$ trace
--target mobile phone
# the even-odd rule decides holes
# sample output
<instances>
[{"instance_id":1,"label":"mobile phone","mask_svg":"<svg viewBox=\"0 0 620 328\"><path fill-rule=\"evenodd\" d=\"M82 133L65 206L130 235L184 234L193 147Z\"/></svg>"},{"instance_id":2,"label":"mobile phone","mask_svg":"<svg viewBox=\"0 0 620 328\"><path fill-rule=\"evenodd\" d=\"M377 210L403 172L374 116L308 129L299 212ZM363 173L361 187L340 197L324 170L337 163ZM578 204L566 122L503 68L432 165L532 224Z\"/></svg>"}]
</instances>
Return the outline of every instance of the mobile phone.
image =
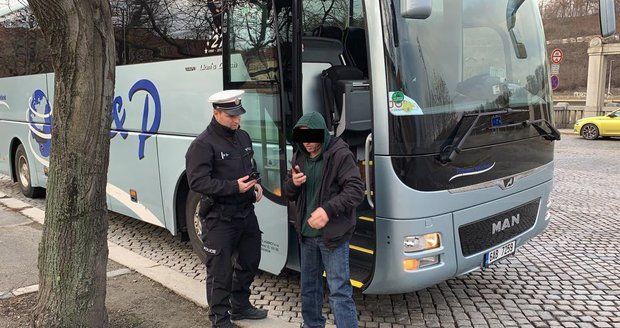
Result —
<instances>
[{"instance_id":1,"label":"mobile phone","mask_svg":"<svg viewBox=\"0 0 620 328\"><path fill-rule=\"evenodd\" d=\"M260 174L257 172L255 171L251 173L248 178L245 182L248 182L253 180L257 180L258 183L261 179Z\"/></svg>"}]
</instances>

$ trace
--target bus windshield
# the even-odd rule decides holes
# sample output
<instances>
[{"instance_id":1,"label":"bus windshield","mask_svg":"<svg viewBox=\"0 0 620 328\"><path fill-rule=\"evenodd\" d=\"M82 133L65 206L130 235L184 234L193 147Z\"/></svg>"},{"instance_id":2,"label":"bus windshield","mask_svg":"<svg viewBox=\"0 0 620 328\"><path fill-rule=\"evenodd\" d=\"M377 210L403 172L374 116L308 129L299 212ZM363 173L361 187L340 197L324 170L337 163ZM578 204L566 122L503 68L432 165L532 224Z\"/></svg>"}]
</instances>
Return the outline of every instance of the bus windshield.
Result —
<instances>
[{"instance_id":1,"label":"bus windshield","mask_svg":"<svg viewBox=\"0 0 620 328\"><path fill-rule=\"evenodd\" d=\"M529 119L548 118L550 94L548 89L544 35L539 12L534 0L432 0L432 14L426 19L407 19L400 16L400 0L383 0L382 4L388 81L391 139L391 154L435 154L451 133L464 113L495 111L506 108L527 109L504 117L496 117L483 121L468 140L466 147L477 147L495 143L536 136L534 128L509 129L495 133L487 133L492 120L496 125L504 125Z\"/></svg>"}]
</instances>

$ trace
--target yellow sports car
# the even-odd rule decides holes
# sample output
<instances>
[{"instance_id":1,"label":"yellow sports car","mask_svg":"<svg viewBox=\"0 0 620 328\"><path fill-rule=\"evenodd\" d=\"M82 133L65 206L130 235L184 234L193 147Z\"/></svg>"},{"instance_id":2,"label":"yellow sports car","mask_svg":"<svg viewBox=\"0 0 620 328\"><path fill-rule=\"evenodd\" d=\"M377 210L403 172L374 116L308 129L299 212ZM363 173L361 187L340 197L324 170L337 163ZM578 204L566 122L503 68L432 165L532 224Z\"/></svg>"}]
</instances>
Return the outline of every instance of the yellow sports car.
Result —
<instances>
[{"instance_id":1,"label":"yellow sports car","mask_svg":"<svg viewBox=\"0 0 620 328\"><path fill-rule=\"evenodd\" d=\"M617 110L605 116L589 117L578 120L574 126L574 131L580 134L584 138L590 140L597 139L599 136L604 137L620 136L620 110Z\"/></svg>"}]
</instances>

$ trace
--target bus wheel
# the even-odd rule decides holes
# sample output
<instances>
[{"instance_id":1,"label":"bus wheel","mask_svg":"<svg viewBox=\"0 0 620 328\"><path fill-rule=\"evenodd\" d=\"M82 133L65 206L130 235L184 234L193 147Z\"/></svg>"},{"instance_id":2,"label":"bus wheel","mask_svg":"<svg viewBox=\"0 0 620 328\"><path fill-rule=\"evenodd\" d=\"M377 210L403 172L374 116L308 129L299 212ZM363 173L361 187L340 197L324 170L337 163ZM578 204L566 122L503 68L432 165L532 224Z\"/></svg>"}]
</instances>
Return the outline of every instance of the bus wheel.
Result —
<instances>
[{"instance_id":1,"label":"bus wheel","mask_svg":"<svg viewBox=\"0 0 620 328\"><path fill-rule=\"evenodd\" d=\"M17 176L21 191L26 197L31 198L38 198L44 196L44 188L37 187L33 187L31 181L32 181L31 174L32 171L30 170L27 155L23 146L20 144L17 149L14 158L14 167L17 172Z\"/></svg>"},{"instance_id":2,"label":"bus wheel","mask_svg":"<svg viewBox=\"0 0 620 328\"><path fill-rule=\"evenodd\" d=\"M194 251L198 256L203 263L207 262L206 261L206 254L203 249L203 245L200 235L201 237L202 228L198 214L199 210L200 200L200 195L192 191L188 193L186 204L185 215L187 232L189 236L190 242Z\"/></svg>"},{"instance_id":3,"label":"bus wheel","mask_svg":"<svg viewBox=\"0 0 620 328\"><path fill-rule=\"evenodd\" d=\"M581 131L581 134L585 139L590 140L594 140L598 138L599 136L599 131L596 125L592 124L588 124L584 125Z\"/></svg>"}]
</instances>

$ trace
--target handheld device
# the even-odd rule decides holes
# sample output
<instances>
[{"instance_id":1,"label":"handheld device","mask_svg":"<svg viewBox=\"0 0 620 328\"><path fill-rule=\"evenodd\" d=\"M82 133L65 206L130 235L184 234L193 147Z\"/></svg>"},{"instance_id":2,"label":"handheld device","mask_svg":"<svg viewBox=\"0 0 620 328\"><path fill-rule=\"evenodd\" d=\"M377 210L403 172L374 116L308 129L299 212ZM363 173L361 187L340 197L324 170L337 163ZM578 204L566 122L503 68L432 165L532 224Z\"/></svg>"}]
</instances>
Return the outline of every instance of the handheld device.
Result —
<instances>
[{"instance_id":1,"label":"handheld device","mask_svg":"<svg viewBox=\"0 0 620 328\"><path fill-rule=\"evenodd\" d=\"M248 178L245 182L250 182L248 181L256 180L258 182L262 181L261 180L260 174L257 172L255 171L251 173Z\"/></svg>"}]
</instances>

